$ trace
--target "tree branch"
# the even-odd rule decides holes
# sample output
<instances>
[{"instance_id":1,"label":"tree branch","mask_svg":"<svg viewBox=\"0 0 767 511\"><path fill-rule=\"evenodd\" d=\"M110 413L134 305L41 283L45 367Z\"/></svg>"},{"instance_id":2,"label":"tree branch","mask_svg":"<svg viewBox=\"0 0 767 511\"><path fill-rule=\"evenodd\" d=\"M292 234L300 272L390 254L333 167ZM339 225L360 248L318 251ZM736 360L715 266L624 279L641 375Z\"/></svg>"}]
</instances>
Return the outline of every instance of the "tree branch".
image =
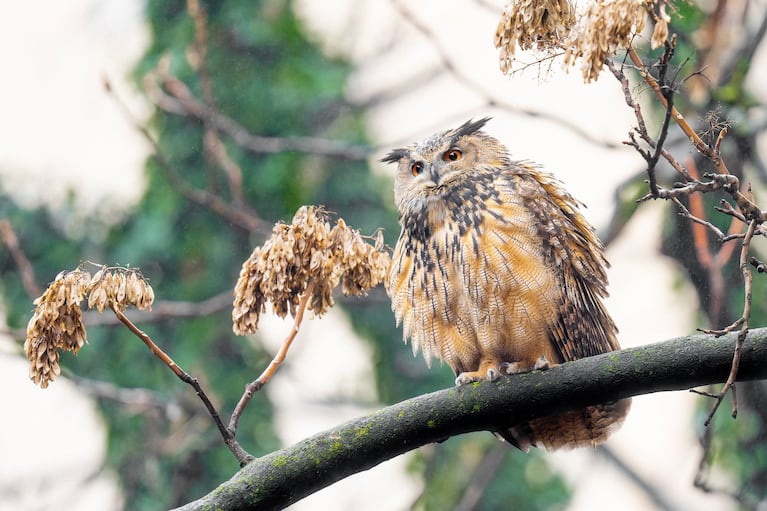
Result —
<instances>
[{"instance_id":1,"label":"tree branch","mask_svg":"<svg viewBox=\"0 0 767 511\"><path fill-rule=\"evenodd\" d=\"M34 268L24 252L22 248L12 224L5 218L0 221L0 240L10 254L18 268L24 288L28 295L33 298L42 294L42 290L36 281Z\"/></svg>"},{"instance_id":2,"label":"tree branch","mask_svg":"<svg viewBox=\"0 0 767 511\"><path fill-rule=\"evenodd\" d=\"M708 335L694 335L571 362L546 370L500 378L492 383L481 383L442 390L410 399L340 425L284 449L256 459L209 494L178 509L184 511L215 509L237 510L252 509L280 509L341 479L426 444L443 441L452 436L475 431L502 429L537 417L559 413L566 410L641 394L684 389L725 381L730 371L737 334L731 333L718 338ZM767 328L751 330L742 345L738 381L767 378Z\"/></svg>"},{"instance_id":3,"label":"tree branch","mask_svg":"<svg viewBox=\"0 0 767 511\"><path fill-rule=\"evenodd\" d=\"M256 135L250 132L232 118L216 111L198 100L184 83L171 75L159 69L153 74L145 76L144 85L148 96L158 107L166 111L180 115L193 117L207 123L214 129L229 136L240 147L256 154L267 153L276 153L293 151L302 153L332 157L350 160L363 160L372 154L373 149L367 146L350 144L329 139L296 136L287 138ZM164 86L170 94L165 93Z\"/></svg>"},{"instance_id":4,"label":"tree branch","mask_svg":"<svg viewBox=\"0 0 767 511\"><path fill-rule=\"evenodd\" d=\"M222 311L231 309L233 297L232 289L227 290L198 302L186 301L161 300L154 303L151 311L143 311L139 310L133 311L131 316L134 322L144 324L155 323L184 318L190 318L205 317ZM94 310L84 311L84 321L87 327L96 326L109 326L122 324L119 318L111 315L103 315Z\"/></svg>"}]
</instances>

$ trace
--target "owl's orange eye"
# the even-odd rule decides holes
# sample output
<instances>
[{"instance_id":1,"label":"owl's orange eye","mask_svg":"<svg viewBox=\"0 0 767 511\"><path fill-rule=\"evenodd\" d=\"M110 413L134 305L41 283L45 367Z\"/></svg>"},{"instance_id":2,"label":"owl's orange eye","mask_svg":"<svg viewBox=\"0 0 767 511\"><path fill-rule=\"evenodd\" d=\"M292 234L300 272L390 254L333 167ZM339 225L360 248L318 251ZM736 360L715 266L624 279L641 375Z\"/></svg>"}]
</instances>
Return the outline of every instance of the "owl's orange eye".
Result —
<instances>
[{"instance_id":1,"label":"owl's orange eye","mask_svg":"<svg viewBox=\"0 0 767 511\"><path fill-rule=\"evenodd\" d=\"M416 176L420 174L423 170L424 166L422 162L414 162L416 163L412 163L410 169L413 176Z\"/></svg>"},{"instance_id":2,"label":"owl's orange eye","mask_svg":"<svg viewBox=\"0 0 767 511\"><path fill-rule=\"evenodd\" d=\"M443 158L446 161L457 161L461 159L462 157L462 153L460 150L456 149L452 149L444 153Z\"/></svg>"}]
</instances>

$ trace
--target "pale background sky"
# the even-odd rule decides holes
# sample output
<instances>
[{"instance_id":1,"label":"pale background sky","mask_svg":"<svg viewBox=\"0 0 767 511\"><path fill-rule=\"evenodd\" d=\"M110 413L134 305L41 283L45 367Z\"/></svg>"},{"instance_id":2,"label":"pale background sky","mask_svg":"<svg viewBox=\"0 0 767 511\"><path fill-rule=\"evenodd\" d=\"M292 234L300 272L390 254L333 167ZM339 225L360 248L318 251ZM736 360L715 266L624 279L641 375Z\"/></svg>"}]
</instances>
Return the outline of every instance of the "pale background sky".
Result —
<instances>
[{"instance_id":1,"label":"pale background sky","mask_svg":"<svg viewBox=\"0 0 767 511\"><path fill-rule=\"evenodd\" d=\"M565 74L556 63L549 73L528 72L511 78L500 75L492 39L498 15L471 1L409 0L400 3L436 36L432 42L401 19L389 0L300 0L297 9L318 41L330 52L350 57L358 64L346 90L350 98L362 100L396 85L413 84L399 97L369 111L368 127L377 145L401 144L458 124L471 117L495 116L486 130L507 144L517 158L537 161L556 174L576 197L588 204L587 217L600 228L609 220L613 188L642 166L639 157L628 148L609 149L586 142L554 123L485 106L488 96L513 107L555 115L576 124L597 139L620 145L634 121L616 81L609 74L585 87L577 71ZM101 78L106 74L139 116L150 112L125 78L148 40L141 16L141 0L30 0L19 2L4 1L0 25L0 61L4 62L4 78L0 83L0 175L24 203L61 200L69 187L76 190L85 211L117 216L140 197L143 164L148 149L102 89ZM28 510L67 509L80 511L117 508L121 498L113 476L103 469L104 431L93 402L61 377L43 391L28 381L26 361L12 341L0 342L0 379L5 417L0 426L0 509ZM325 319L306 322L284 367L267 389L280 397L277 418L283 443L291 443L366 411L354 405L317 406L316 400L376 401L367 345L356 339L344 314L335 309ZM608 305L620 329L624 348L662 340L691 332L697 304L692 292L684 286L672 295L668 290L680 280L669 261L658 256L658 220L664 205L648 202L609 251L611 294ZM728 500L703 494L691 486L700 453L690 417L696 399L687 392L638 396L623 427L608 444L679 509L733 510ZM422 484L405 473L406 455L349 479L296 504L293 509L371 509L408 509ZM567 510L614 510L652 510L652 504L626 478L591 450L549 454L549 458L578 490ZM323 386L292 369L338 350L359 361L357 372ZM288 325L275 320L262 327L267 346L275 350ZM448 56L462 78L442 74L427 80L424 75L442 56ZM392 170L374 162L381 173ZM384 42L392 46L380 55ZM341 343L332 351L329 342Z\"/></svg>"}]
</instances>

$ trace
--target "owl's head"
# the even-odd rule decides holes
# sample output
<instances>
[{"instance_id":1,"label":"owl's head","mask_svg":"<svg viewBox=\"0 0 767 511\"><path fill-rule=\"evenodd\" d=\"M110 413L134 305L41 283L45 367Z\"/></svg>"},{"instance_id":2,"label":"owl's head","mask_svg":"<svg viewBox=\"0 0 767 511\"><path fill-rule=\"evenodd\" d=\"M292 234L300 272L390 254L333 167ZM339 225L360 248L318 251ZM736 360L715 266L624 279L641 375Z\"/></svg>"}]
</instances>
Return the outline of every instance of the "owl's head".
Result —
<instances>
[{"instance_id":1,"label":"owl's head","mask_svg":"<svg viewBox=\"0 0 767 511\"><path fill-rule=\"evenodd\" d=\"M469 179L478 168L494 167L499 168L505 165L509 160L506 148L499 141L479 130L491 119L487 117L475 121L469 120L457 128L437 133L418 143L402 148L392 150L380 161L399 164L395 180L395 201L400 212L409 210L416 206L425 206L429 201L441 199L456 186Z\"/></svg>"}]
</instances>

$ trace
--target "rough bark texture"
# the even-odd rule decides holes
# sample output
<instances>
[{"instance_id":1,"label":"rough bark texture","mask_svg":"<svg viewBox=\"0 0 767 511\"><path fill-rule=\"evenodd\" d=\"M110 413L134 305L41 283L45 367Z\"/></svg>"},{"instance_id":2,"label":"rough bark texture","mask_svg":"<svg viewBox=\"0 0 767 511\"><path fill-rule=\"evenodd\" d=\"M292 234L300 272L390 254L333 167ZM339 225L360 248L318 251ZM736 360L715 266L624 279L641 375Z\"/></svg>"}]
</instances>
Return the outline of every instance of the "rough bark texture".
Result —
<instances>
[{"instance_id":1,"label":"rough bark texture","mask_svg":"<svg viewBox=\"0 0 767 511\"><path fill-rule=\"evenodd\" d=\"M662 391L683 390L702 385L726 381L731 365L736 335L728 335L717 339L709 335L694 335L571 362L543 371L504 377L492 383L486 382L438 391L407 400L345 423L286 448L255 460L207 495L178 509L186 511L199 510L260 510L281 509L312 493L354 473L360 472L417 447L467 432L502 429L534 418L601 402ZM767 378L767 328L752 330L743 345L738 381ZM718 413L729 413L725 406ZM659 421L672 419L657 417Z\"/></svg>"}]
</instances>

